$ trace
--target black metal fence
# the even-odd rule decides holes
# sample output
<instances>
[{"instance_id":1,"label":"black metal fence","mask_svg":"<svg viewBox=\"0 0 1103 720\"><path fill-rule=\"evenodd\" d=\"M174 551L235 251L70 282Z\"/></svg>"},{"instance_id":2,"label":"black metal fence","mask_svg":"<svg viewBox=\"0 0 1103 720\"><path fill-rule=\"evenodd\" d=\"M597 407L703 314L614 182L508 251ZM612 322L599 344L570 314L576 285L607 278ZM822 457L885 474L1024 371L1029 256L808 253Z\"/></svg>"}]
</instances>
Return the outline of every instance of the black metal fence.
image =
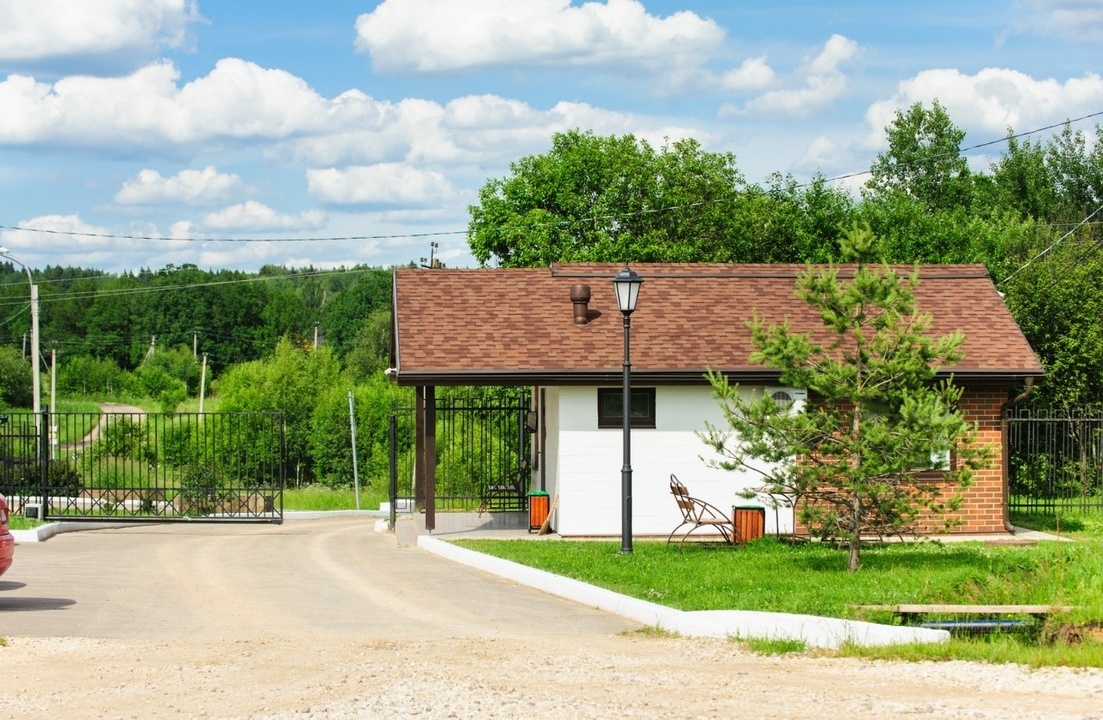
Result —
<instances>
[{"instance_id":1,"label":"black metal fence","mask_svg":"<svg viewBox=\"0 0 1103 720\"><path fill-rule=\"evenodd\" d=\"M6 496L12 511L52 520L133 521L177 520L281 522L283 511L284 463L285 454L283 424L280 414L247 413L165 414L125 413L43 413L39 416L27 413L8 413L0 424L0 492Z\"/></svg>"},{"instance_id":2,"label":"black metal fence","mask_svg":"<svg viewBox=\"0 0 1103 720\"><path fill-rule=\"evenodd\" d=\"M491 511L517 511L526 509L529 480L529 435L526 431L526 418L529 408L529 396L527 388L438 388L436 402L436 509L442 511L467 511L479 509ZM399 405L393 408L392 427L392 451L395 503L400 511L413 510L415 501L415 410L413 406Z\"/></svg>"},{"instance_id":3,"label":"black metal fence","mask_svg":"<svg viewBox=\"0 0 1103 720\"><path fill-rule=\"evenodd\" d=\"M1010 492L1009 504L1012 511L1047 514L1054 514L1058 512L1091 513L1103 512L1103 408L1095 407L1070 410L1015 408L1008 417L1008 445Z\"/></svg>"}]
</instances>

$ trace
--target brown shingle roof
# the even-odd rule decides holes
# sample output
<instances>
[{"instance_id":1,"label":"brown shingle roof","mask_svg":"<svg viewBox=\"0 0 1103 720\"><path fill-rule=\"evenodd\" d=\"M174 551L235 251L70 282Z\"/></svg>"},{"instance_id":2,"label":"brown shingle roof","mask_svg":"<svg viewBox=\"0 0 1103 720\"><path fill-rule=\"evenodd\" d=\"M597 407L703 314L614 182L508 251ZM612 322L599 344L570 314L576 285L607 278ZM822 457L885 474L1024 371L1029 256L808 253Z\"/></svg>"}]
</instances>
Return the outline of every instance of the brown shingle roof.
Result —
<instances>
[{"instance_id":1,"label":"brown shingle roof","mask_svg":"<svg viewBox=\"0 0 1103 720\"><path fill-rule=\"evenodd\" d=\"M623 266L615 264L563 264L539 269L396 269L395 274L395 361L400 384L588 384L617 382L623 369L623 324L610 280ZM796 277L807 269L802 265L642 264L631 266L644 280L636 312L631 317L631 357L633 376L658 382L698 382L707 367L728 372L735 380L773 380L778 373L748 362L752 347L746 321L756 314L772 324L787 319L794 331L823 330L817 312L794 295ZM1041 366L1001 299L983 265L921 265L917 296L921 310L933 314L932 334L941 335L959 329L966 334L965 359L952 369L958 378L1009 383L1019 378L1042 375ZM570 297L571 286L580 283L591 286L588 324L575 325ZM840 278L854 274L854 266L840 265ZM914 268L898 266L897 271L908 275Z\"/></svg>"}]
</instances>

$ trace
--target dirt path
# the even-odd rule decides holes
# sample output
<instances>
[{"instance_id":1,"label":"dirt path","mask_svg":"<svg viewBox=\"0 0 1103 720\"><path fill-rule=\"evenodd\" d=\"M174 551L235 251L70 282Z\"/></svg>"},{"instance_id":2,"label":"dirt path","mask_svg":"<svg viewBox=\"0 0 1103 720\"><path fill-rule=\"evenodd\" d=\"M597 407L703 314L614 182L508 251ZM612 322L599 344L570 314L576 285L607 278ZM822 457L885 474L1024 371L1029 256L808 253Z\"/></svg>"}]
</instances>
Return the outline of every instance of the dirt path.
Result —
<instances>
[{"instance_id":1,"label":"dirt path","mask_svg":"<svg viewBox=\"0 0 1103 720\"><path fill-rule=\"evenodd\" d=\"M69 450L78 450L87 447L99 437L108 420L108 416L114 414L126 414L132 417L145 415L145 411L139 407L112 403L99 403L101 414L97 425L92 428L87 435L78 442L62 444L62 449Z\"/></svg>"},{"instance_id":2,"label":"dirt path","mask_svg":"<svg viewBox=\"0 0 1103 720\"><path fill-rule=\"evenodd\" d=\"M184 525L76 533L17 548L16 566L0 580L0 634L10 639L0 651L5 681L0 697L0 717L68 719L182 717L231 718L615 718L750 717L757 718L1080 718L1103 717L1103 671L1041 670L962 663L885 663L809 657L758 657L724 641L680 639L639 633L630 622L461 567L413 548L398 548L392 536L374 533L367 519L348 518L261 526Z\"/></svg>"}]
</instances>

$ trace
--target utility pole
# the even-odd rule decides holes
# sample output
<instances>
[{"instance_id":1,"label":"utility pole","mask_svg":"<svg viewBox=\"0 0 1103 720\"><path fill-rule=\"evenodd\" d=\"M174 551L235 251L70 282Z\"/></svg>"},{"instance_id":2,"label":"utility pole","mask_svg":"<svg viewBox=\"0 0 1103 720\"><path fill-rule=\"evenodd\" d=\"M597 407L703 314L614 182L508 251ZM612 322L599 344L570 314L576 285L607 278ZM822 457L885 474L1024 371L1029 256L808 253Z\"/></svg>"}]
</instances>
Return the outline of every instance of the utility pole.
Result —
<instances>
[{"instance_id":1,"label":"utility pole","mask_svg":"<svg viewBox=\"0 0 1103 720\"><path fill-rule=\"evenodd\" d=\"M41 457L45 457L45 450L42 446L41 407L41 382L40 375L41 369L39 353L39 301L38 287L34 282L33 276L29 267L12 255L6 247L0 247L0 256L4 256L21 266L26 274L30 289L30 301L31 323L30 335L31 343L31 361L33 377L33 411L35 415L35 425L38 438L36 448ZM26 353L24 348L24 358Z\"/></svg>"},{"instance_id":2,"label":"utility pole","mask_svg":"<svg viewBox=\"0 0 1103 720\"><path fill-rule=\"evenodd\" d=\"M197 351L197 332L193 332L193 358L198 358Z\"/></svg>"},{"instance_id":3,"label":"utility pole","mask_svg":"<svg viewBox=\"0 0 1103 720\"><path fill-rule=\"evenodd\" d=\"M33 374L33 411L38 418L41 411L41 365L39 345L40 341L39 320L39 296L37 283L30 286L31 304L31 336L32 340L31 355L31 362L34 369ZM28 269L28 277L31 274Z\"/></svg>"},{"instance_id":4,"label":"utility pole","mask_svg":"<svg viewBox=\"0 0 1103 720\"><path fill-rule=\"evenodd\" d=\"M58 439L56 387L57 383L56 369L56 346L51 349L51 390L50 411L51 415L50 428L50 443L52 451L52 459L57 461L58 455Z\"/></svg>"},{"instance_id":5,"label":"utility pole","mask_svg":"<svg viewBox=\"0 0 1103 720\"><path fill-rule=\"evenodd\" d=\"M351 444L353 464L353 473L356 509L360 511L360 488L358 470L356 439L356 424L354 404L354 393L350 390L348 393L350 422Z\"/></svg>"},{"instance_id":6,"label":"utility pole","mask_svg":"<svg viewBox=\"0 0 1103 720\"><path fill-rule=\"evenodd\" d=\"M206 352L203 356L201 374L201 382L199 398L199 413L202 414L204 410L205 384L205 380L207 364L207 356Z\"/></svg>"},{"instance_id":7,"label":"utility pole","mask_svg":"<svg viewBox=\"0 0 1103 720\"><path fill-rule=\"evenodd\" d=\"M319 323L316 322L314 325L313 350L317 350L319 342Z\"/></svg>"}]
</instances>

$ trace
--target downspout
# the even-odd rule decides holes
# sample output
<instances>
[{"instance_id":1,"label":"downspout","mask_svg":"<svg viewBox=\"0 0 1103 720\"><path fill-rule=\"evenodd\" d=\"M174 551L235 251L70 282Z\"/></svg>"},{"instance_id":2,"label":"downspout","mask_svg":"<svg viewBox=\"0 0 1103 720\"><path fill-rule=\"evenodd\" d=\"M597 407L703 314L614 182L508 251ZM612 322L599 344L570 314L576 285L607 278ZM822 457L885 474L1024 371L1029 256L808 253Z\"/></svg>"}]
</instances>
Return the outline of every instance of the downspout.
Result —
<instances>
[{"instance_id":1,"label":"downspout","mask_svg":"<svg viewBox=\"0 0 1103 720\"><path fill-rule=\"evenodd\" d=\"M1009 515L1009 465L1010 461L1008 445L1009 425L1008 416L1009 410L1025 401L1032 395L1034 387L1034 378L1028 376L1025 380L1026 388L1022 393L1005 403L1001 407L1001 469L1004 501L1003 506L1003 521L1005 529L1008 533L1014 534L1014 529L1010 522Z\"/></svg>"}]
</instances>

